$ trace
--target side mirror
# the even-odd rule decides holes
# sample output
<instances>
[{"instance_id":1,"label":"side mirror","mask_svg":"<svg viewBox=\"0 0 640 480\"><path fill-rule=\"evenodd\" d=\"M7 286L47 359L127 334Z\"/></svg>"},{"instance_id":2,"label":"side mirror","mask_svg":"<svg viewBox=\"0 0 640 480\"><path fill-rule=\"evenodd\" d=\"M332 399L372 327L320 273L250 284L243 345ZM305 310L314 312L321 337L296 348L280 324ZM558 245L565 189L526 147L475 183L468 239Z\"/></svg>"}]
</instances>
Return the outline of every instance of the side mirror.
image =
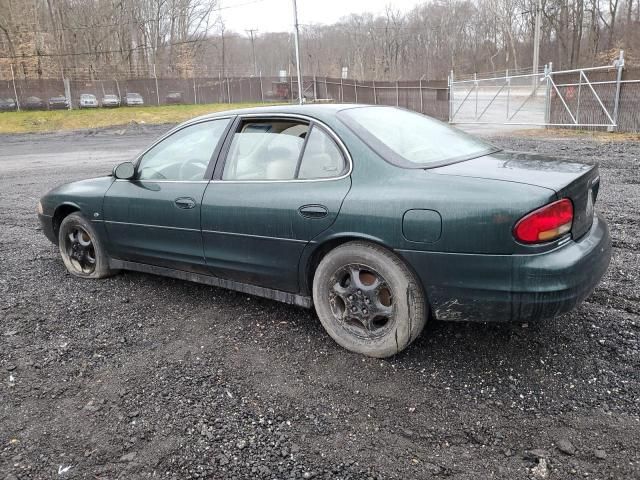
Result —
<instances>
[{"instance_id":1,"label":"side mirror","mask_svg":"<svg viewBox=\"0 0 640 480\"><path fill-rule=\"evenodd\" d=\"M113 172L113 176L117 179L129 180L133 178L135 174L135 167L133 163L129 162L124 162L114 167Z\"/></svg>"}]
</instances>

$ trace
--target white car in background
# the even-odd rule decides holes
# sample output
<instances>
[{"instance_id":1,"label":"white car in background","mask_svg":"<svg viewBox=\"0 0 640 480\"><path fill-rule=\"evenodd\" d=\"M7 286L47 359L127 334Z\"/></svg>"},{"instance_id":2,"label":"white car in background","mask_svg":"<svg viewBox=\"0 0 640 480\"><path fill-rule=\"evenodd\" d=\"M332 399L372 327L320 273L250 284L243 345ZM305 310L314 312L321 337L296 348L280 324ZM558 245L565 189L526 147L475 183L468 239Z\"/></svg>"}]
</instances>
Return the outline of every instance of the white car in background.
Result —
<instances>
[{"instance_id":1,"label":"white car in background","mask_svg":"<svg viewBox=\"0 0 640 480\"><path fill-rule=\"evenodd\" d=\"M119 96L114 94L105 94L102 99L102 107L119 107L121 102Z\"/></svg>"},{"instance_id":2,"label":"white car in background","mask_svg":"<svg viewBox=\"0 0 640 480\"><path fill-rule=\"evenodd\" d=\"M138 93L127 93L124 98L123 100L123 104L127 106L139 106L144 105L144 101L142 96Z\"/></svg>"},{"instance_id":3,"label":"white car in background","mask_svg":"<svg viewBox=\"0 0 640 480\"><path fill-rule=\"evenodd\" d=\"M98 105L98 101L95 95L91 94L81 94L79 102L79 107L82 108L96 108L100 105Z\"/></svg>"}]
</instances>

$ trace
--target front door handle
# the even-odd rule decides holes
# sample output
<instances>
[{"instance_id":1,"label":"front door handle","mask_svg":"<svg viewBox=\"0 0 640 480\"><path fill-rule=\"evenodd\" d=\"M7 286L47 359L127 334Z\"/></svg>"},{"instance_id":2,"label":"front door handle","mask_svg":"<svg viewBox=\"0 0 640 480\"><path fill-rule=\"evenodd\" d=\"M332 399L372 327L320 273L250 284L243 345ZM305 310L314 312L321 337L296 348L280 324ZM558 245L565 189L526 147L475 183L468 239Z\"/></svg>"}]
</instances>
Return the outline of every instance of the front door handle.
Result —
<instances>
[{"instance_id":1,"label":"front door handle","mask_svg":"<svg viewBox=\"0 0 640 480\"><path fill-rule=\"evenodd\" d=\"M326 206L320 205L307 205L299 207L299 211L300 215L306 218L314 219L323 218L328 215L328 210Z\"/></svg>"},{"instance_id":2,"label":"front door handle","mask_svg":"<svg viewBox=\"0 0 640 480\"><path fill-rule=\"evenodd\" d=\"M175 205L179 208L184 209L192 209L196 206L196 202L193 198L189 197L179 197L174 200Z\"/></svg>"}]
</instances>

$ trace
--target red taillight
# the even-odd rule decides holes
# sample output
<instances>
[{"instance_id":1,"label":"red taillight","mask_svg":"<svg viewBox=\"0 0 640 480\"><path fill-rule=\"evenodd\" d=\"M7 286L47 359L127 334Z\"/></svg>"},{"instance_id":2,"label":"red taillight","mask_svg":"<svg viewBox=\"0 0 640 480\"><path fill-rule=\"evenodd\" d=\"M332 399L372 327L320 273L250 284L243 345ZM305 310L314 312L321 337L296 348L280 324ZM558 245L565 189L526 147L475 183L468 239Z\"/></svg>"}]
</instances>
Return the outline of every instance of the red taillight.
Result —
<instances>
[{"instance_id":1,"label":"red taillight","mask_svg":"<svg viewBox=\"0 0 640 480\"><path fill-rule=\"evenodd\" d=\"M571 230L573 218L573 206L572 201L566 198L547 205L530 213L517 222L514 228L514 235L517 240L523 243L540 243L554 240L567 233Z\"/></svg>"}]
</instances>

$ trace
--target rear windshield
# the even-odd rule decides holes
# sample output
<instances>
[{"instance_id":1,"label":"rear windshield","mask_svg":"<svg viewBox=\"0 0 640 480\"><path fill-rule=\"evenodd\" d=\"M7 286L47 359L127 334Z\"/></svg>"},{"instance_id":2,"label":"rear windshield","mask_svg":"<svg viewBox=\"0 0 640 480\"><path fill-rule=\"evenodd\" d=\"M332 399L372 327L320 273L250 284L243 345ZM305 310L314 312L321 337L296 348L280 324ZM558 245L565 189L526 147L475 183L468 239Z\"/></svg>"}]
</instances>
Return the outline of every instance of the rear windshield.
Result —
<instances>
[{"instance_id":1,"label":"rear windshield","mask_svg":"<svg viewBox=\"0 0 640 480\"><path fill-rule=\"evenodd\" d=\"M345 123L364 141L389 162L405 168L429 168L471 159L499 151L496 147L432 118L411 111L389 107L358 107L343 110L337 115Z\"/></svg>"}]
</instances>

